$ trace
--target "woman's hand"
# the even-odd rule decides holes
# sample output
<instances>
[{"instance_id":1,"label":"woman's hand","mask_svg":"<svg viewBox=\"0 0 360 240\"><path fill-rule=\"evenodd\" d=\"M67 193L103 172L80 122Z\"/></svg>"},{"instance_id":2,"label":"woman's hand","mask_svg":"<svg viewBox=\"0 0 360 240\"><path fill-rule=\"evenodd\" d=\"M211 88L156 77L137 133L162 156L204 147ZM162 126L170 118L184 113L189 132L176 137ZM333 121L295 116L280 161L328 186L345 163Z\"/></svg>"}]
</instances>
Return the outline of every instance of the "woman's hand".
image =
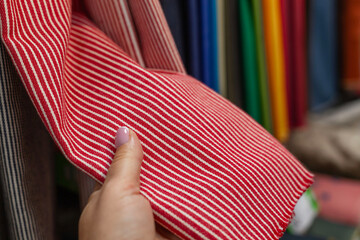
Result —
<instances>
[{"instance_id":1,"label":"woman's hand","mask_svg":"<svg viewBox=\"0 0 360 240\"><path fill-rule=\"evenodd\" d=\"M139 140L134 132L125 127L121 127L118 131L116 136L115 143L117 150L103 186L98 185L90 197L88 203L84 209L80 218L79 225L79 239L82 240L115 240L125 239L129 240L136 239L166 239L178 239L166 230L160 227L156 228L152 211L150 204L147 199L140 194L140 168L143 157L143 151Z\"/></svg>"}]
</instances>

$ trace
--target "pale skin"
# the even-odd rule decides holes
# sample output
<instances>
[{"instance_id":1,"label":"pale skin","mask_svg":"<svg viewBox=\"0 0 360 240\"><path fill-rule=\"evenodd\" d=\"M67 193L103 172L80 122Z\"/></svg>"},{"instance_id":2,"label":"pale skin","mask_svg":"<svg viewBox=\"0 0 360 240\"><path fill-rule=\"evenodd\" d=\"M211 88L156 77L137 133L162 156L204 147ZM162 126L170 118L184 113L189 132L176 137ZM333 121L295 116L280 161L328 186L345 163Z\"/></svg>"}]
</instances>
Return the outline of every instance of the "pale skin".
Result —
<instances>
[{"instance_id":1,"label":"pale skin","mask_svg":"<svg viewBox=\"0 0 360 240\"><path fill-rule=\"evenodd\" d=\"M143 157L143 153L141 145L135 133L129 130L129 140L118 148L104 183L102 186L97 185L81 215L79 223L79 240L121 240L123 239L130 240L179 239L175 235L159 225L155 224L154 218L150 203L145 197L140 194L140 168Z\"/></svg>"}]
</instances>

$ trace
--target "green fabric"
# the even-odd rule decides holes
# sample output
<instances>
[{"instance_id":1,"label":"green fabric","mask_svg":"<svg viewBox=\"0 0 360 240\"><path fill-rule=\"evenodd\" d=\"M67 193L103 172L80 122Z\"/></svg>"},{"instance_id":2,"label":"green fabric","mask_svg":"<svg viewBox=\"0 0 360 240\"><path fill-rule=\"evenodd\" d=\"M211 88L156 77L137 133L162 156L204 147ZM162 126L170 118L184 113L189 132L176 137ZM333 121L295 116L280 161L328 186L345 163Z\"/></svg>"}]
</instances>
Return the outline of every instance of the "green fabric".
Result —
<instances>
[{"instance_id":1,"label":"green fabric","mask_svg":"<svg viewBox=\"0 0 360 240\"><path fill-rule=\"evenodd\" d=\"M243 66L244 86L244 108L247 113L251 116L258 122L262 125L261 113L260 100L259 79L257 66L256 47L254 27L253 17L252 13L250 0L239 0L239 17L241 33L242 59Z\"/></svg>"},{"instance_id":2,"label":"green fabric","mask_svg":"<svg viewBox=\"0 0 360 240\"><path fill-rule=\"evenodd\" d=\"M304 194L307 195L308 199L310 199L312 206L315 211L318 211L319 209L319 205L316 200L315 197L315 196L311 188L308 188Z\"/></svg>"},{"instance_id":3,"label":"green fabric","mask_svg":"<svg viewBox=\"0 0 360 240\"><path fill-rule=\"evenodd\" d=\"M258 75L260 95L261 117L261 123L267 131L272 132L271 114L269 93L268 90L268 80L266 64L265 47L263 28L262 9L261 0L252 0L253 17L254 21L256 43L257 63Z\"/></svg>"}]
</instances>

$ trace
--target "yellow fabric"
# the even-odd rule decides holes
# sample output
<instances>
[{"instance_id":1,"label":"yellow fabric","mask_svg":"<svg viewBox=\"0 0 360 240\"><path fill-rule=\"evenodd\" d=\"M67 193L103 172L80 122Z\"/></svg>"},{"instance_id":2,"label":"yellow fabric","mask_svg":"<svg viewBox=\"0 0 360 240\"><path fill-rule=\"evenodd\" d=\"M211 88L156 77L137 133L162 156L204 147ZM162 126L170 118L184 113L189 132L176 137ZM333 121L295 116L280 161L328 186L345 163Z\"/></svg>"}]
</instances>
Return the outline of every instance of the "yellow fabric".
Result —
<instances>
[{"instance_id":1,"label":"yellow fabric","mask_svg":"<svg viewBox=\"0 0 360 240\"><path fill-rule=\"evenodd\" d=\"M280 0L263 0L264 28L265 36L266 53L270 93L274 134L275 137L282 141L286 140L289 134L289 127L287 109L287 107L285 73L284 52L283 45Z\"/></svg>"}]
</instances>

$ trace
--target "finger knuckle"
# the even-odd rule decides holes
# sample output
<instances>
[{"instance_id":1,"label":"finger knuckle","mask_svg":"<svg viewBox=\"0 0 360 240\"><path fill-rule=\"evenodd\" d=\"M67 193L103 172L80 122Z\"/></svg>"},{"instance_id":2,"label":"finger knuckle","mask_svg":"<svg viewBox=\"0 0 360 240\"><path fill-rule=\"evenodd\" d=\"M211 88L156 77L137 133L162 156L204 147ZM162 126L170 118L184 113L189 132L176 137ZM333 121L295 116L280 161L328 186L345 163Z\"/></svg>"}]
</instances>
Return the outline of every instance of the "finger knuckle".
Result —
<instances>
[{"instance_id":1,"label":"finger knuckle","mask_svg":"<svg viewBox=\"0 0 360 240\"><path fill-rule=\"evenodd\" d=\"M106 194L121 194L122 196L138 194L140 192L140 188L137 184L130 180L124 179L120 181L113 181L111 180L104 184L103 188L103 192Z\"/></svg>"}]
</instances>

